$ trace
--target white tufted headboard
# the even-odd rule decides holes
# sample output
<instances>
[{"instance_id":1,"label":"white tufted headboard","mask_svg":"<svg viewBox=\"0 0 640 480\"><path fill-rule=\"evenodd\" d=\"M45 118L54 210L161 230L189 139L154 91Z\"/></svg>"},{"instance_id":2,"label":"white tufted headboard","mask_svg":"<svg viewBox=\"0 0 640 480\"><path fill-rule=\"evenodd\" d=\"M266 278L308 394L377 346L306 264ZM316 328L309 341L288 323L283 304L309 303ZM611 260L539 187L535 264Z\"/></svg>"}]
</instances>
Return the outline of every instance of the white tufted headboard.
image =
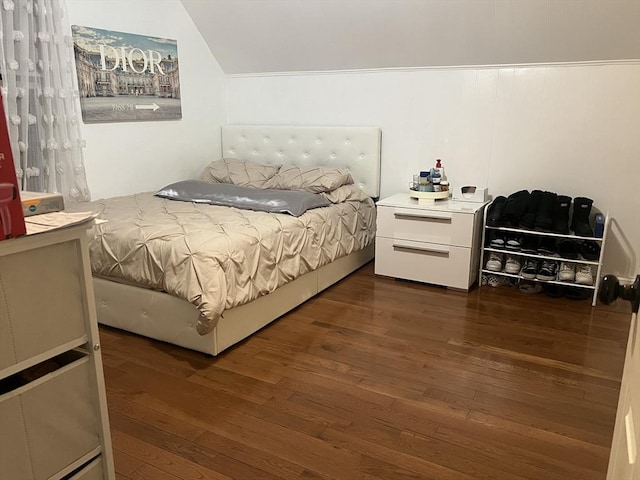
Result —
<instances>
[{"instance_id":1,"label":"white tufted headboard","mask_svg":"<svg viewBox=\"0 0 640 480\"><path fill-rule=\"evenodd\" d=\"M222 154L224 158L233 158L252 161L264 164L278 164L304 166L327 165L339 167L348 167L355 182L371 197L379 197L380 172L381 130L376 127L356 127L270 126L248 125L222 125Z\"/></svg>"}]
</instances>

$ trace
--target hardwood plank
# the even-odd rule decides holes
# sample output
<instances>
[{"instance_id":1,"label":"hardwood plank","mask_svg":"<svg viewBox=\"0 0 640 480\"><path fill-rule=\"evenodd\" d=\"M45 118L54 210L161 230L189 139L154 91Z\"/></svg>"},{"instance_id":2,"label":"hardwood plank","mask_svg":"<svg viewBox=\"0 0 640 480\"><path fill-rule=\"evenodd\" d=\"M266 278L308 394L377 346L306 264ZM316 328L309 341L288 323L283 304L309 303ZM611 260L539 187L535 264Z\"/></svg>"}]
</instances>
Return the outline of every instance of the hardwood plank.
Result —
<instances>
[{"instance_id":1,"label":"hardwood plank","mask_svg":"<svg viewBox=\"0 0 640 480\"><path fill-rule=\"evenodd\" d=\"M329 429L322 434L322 439L341 448L348 448L354 451L361 452L364 456L376 458L390 465L389 470L398 469L405 472L405 478L414 478L428 480L471 480L475 478L456 470L442 465L439 461L431 462L419 457L414 456L401 449L390 448L377 442L368 441L356 436Z\"/></svg>"},{"instance_id":2,"label":"hardwood plank","mask_svg":"<svg viewBox=\"0 0 640 480\"><path fill-rule=\"evenodd\" d=\"M197 443L187 441L132 419L116 414L112 421L114 430L126 433L131 436L165 451L170 454L179 456L199 466L210 470L219 475L235 478L253 478L260 480L273 479L272 475L252 466L228 457L219 452L211 450ZM144 464L131 474L132 479L142 468L141 479L150 472L148 464ZM114 446L119 444L114 442Z\"/></svg>"},{"instance_id":3,"label":"hardwood plank","mask_svg":"<svg viewBox=\"0 0 640 480\"><path fill-rule=\"evenodd\" d=\"M296 432L267 421L262 420L255 417L240 415L233 415L225 418L211 426L214 433L237 442L243 443L251 448L270 455L276 455L286 461L325 475L335 479L343 478L344 471L356 471L360 459L358 454L346 449L336 449L317 438ZM202 437L207 437L209 433L205 433Z\"/></svg>"},{"instance_id":4,"label":"hardwood plank","mask_svg":"<svg viewBox=\"0 0 640 480\"><path fill-rule=\"evenodd\" d=\"M149 425L187 440L194 440L202 434L206 429L193 425L183 419L179 419L173 416L167 415L135 402L128 401L112 395L108 395L108 403L110 410L133 419L137 419Z\"/></svg>"},{"instance_id":5,"label":"hardwood plank","mask_svg":"<svg viewBox=\"0 0 640 480\"><path fill-rule=\"evenodd\" d=\"M437 480L604 480L606 471L630 315L622 305L592 307L586 302L519 294L517 289L481 287L467 293L374 276L371 263L216 358L101 326L101 338L117 475L122 480L158 479L185 480L198 478L356 480L432 479Z\"/></svg>"},{"instance_id":6,"label":"hardwood plank","mask_svg":"<svg viewBox=\"0 0 640 480\"><path fill-rule=\"evenodd\" d=\"M181 480L180 478L173 475L159 468L147 464L143 464L137 469L129 476L130 480Z\"/></svg>"},{"instance_id":7,"label":"hardwood plank","mask_svg":"<svg viewBox=\"0 0 640 480\"><path fill-rule=\"evenodd\" d=\"M131 455L129 453L125 452L118 448L113 449L115 468L116 466L116 474L125 478L129 478L133 471L142 465L142 462Z\"/></svg>"},{"instance_id":8,"label":"hardwood plank","mask_svg":"<svg viewBox=\"0 0 640 480\"><path fill-rule=\"evenodd\" d=\"M539 365L551 369L558 369L573 373L606 380L617 381L619 377L609 374L603 370L591 368L586 368L581 365L577 365L566 362L520 352L516 352L507 349L484 344L451 338L447 341L451 345L467 348L475 352L486 352L506 357L512 360L518 360L530 365Z\"/></svg>"},{"instance_id":9,"label":"hardwood plank","mask_svg":"<svg viewBox=\"0 0 640 480\"><path fill-rule=\"evenodd\" d=\"M519 435L528 441L537 440L550 445L556 445L557 447L572 448L585 451L588 454L601 459L607 459L609 455L609 447L594 444L582 438L575 438L564 435L539 427L532 426L502 418L494 415L473 411L471 411L468 416L469 420L477 422L485 426L487 430L499 429Z\"/></svg>"},{"instance_id":10,"label":"hardwood plank","mask_svg":"<svg viewBox=\"0 0 640 480\"><path fill-rule=\"evenodd\" d=\"M230 477L217 473L194 462L188 460L180 456L169 452L162 448L150 444L140 440L130 435L115 430L113 437L113 441L117 443L122 450L126 450L129 454L140 461L167 473L171 474L182 480L196 480L204 478L214 480L230 480ZM135 470L141 470L140 467Z\"/></svg>"}]
</instances>

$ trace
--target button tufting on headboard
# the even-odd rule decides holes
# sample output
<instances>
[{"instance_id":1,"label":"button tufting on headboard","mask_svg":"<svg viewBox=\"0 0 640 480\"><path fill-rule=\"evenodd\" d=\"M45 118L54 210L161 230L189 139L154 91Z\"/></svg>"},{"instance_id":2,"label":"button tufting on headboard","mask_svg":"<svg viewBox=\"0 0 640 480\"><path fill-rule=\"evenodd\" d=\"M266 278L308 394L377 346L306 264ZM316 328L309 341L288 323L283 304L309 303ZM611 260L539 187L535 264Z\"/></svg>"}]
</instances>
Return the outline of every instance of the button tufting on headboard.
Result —
<instances>
[{"instance_id":1,"label":"button tufting on headboard","mask_svg":"<svg viewBox=\"0 0 640 480\"><path fill-rule=\"evenodd\" d=\"M224 125L222 129L222 156L249 160L260 163L292 164L302 166L324 165L349 168L356 184L360 185L371 197L379 197L381 131L376 127L323 127Z\"/></svg>"}]
</instances>

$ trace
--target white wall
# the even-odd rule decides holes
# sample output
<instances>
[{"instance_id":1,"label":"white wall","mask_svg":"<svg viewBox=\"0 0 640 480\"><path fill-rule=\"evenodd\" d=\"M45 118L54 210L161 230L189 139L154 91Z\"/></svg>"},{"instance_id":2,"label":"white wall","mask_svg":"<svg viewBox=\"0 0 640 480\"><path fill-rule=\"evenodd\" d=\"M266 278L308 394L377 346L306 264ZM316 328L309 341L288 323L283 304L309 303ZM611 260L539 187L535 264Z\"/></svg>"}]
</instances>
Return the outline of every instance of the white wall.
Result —
<instances>
[{"instance_id":1,"label":"white wall","mask_svg":"<svg viewBox=\"0 0 640 480\"><path fill-rule=\"evenodd\" d=\"M572 196L584 196L594 199L596 206L614 217L605 263L606 272L630 277L640 270L640 65L637 61L615 64L480 68L427 69L363 72L312 73L295 75L233 76L227 79L227 118L230 123L346 125L372 125L382 127L382 197L405 189L414 172L433 166L436 158L442 158L446 174L454 185L469 184L486 185L493 196L506 195L520 189L544 189Z\"/></svg>"},{"instance_id":2,"label":"white wall","mask_svg":"<svg viewBox=\"0 0 640 480\"><path fill-rule=\"evenodd\" d=\"M220 155L220 126L225 120L224 74L179 0L67 0L69 23L73 24L177 40L181 88L182 120L97 124L83 124L82 133L87 144L84 154L89 186L93 199L156 189L180 179L196 177L206 163Z\"/></svg>"}]
</instances>

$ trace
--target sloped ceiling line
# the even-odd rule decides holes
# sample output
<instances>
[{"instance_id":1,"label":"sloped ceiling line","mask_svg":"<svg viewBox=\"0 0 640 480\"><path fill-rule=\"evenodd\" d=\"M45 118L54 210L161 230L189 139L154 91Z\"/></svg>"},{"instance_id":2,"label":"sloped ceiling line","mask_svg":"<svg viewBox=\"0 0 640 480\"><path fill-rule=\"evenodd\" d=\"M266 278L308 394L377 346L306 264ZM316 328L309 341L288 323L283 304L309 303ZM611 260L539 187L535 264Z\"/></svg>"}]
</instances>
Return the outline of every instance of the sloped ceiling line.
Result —
<instances>
[{"instance_id":1,"label":"sloped ceiling line","mask_svg":"<svg viewBox=\"0 0 640 480\"><path fill-rule=\"evenodd\" d=\"M579 62L604 62L640 59L640 0L180 0L226 74L335 71L369 69L510 65Z\"/></svg>"}]
</instances>

